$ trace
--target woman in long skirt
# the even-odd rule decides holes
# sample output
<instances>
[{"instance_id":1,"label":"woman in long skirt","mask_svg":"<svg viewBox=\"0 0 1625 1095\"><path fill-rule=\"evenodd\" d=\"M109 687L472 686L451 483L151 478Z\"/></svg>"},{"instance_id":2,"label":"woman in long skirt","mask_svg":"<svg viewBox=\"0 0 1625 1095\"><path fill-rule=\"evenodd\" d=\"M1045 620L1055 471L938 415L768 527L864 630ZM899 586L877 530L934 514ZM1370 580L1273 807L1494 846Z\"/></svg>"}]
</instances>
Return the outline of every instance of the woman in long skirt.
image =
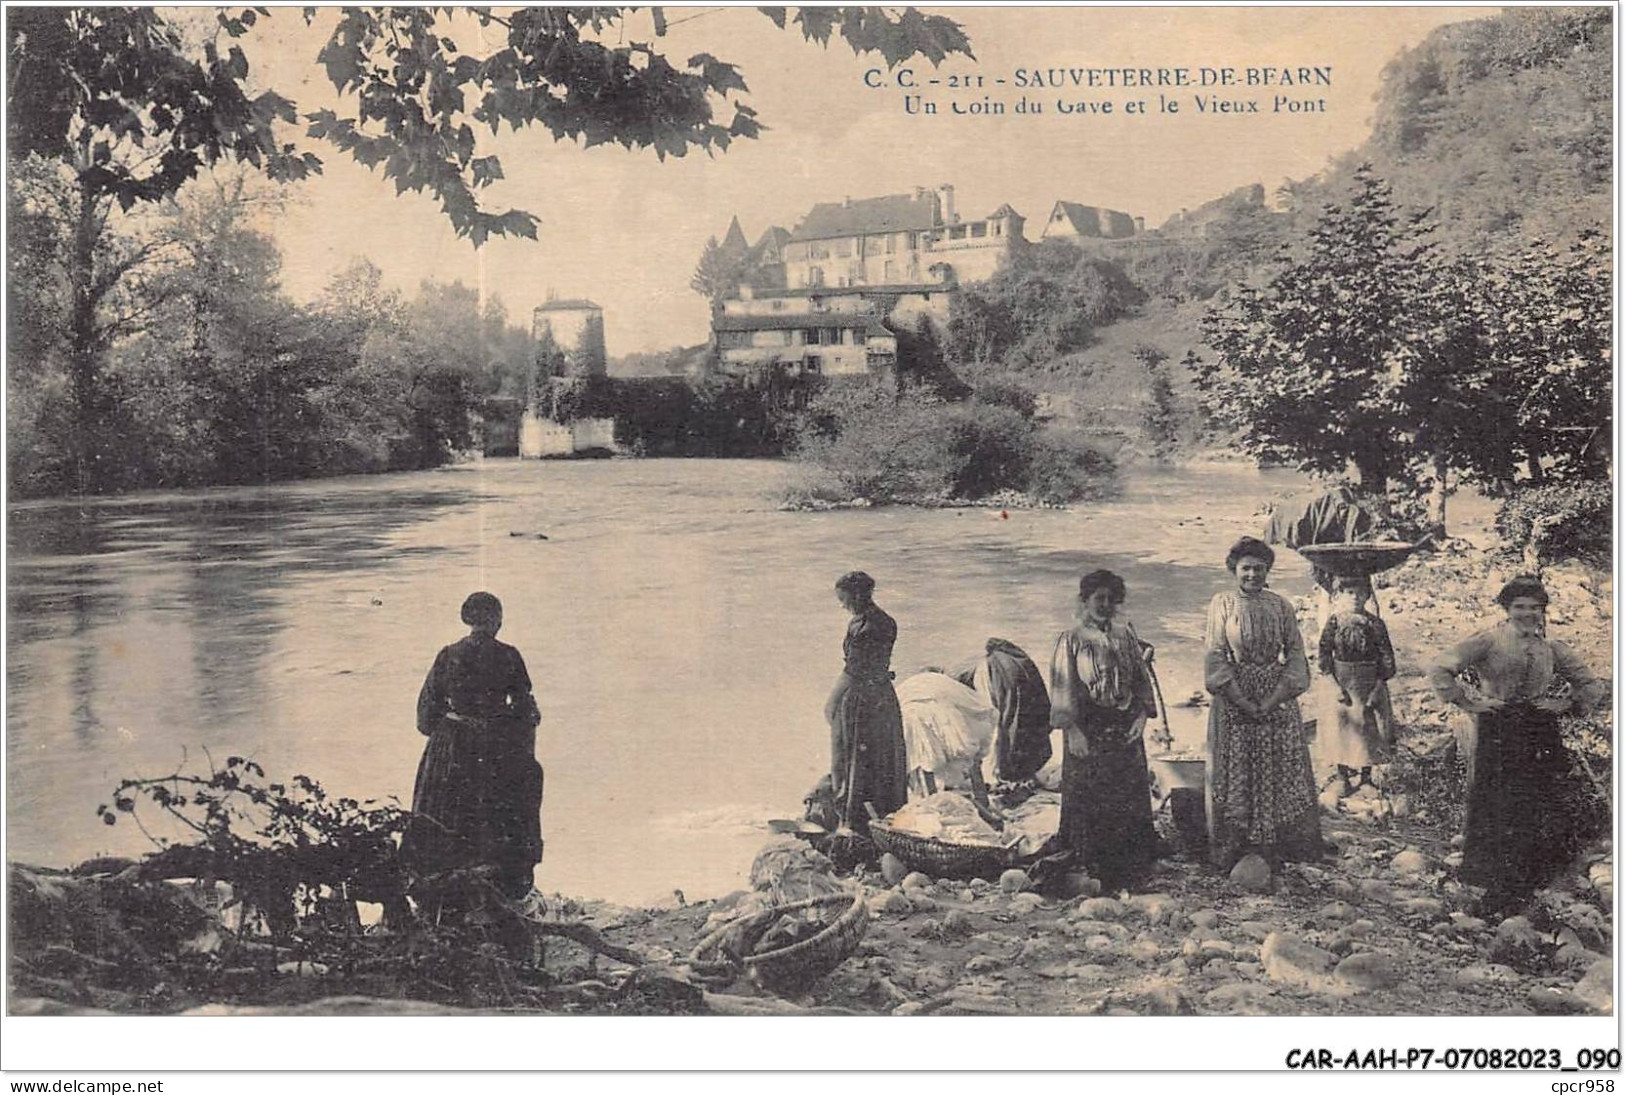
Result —
<instances>
[{"instance_id":1,"label":"woman in long skirt","mask_svg":"<svg viewBox=\"0 0 1625 1095\"><path fill-rule=\"evenodd\" d=\"M1430 682L1440 697L1472 713L1476 740L1469 756L1465 835L1460 880L1486 889L1480 907L1484 914L1503 914L1522 904L1577 852L1588 822L1579 803L1571 756L1561 741L1558 719L1563 712L1589 709L1606 690L1565 644L1544 638L1544 614L1549 598L1538 578L1519 577L1506 584L1497 599L1507 618L1501 625L1475 634L1444 653L1429 669ZM1471 669L1478 685L1470 694L1461 679Z\"/></svg>"},{"instance_id":2,"label":"woman in long skirt","mask_svg":"<svg viewBox=\"0 0 1625 1095\"><path fill-rule=\"evenodd\" d=\"M1115 618L1127 594L1122 579L1108 570L1096 570L1080 580L1077 624L1059 636L1051 665L1050 692L1052 723L1064 731L1060 841L1109 889L1133 882L1134 873L1154 860L1158 848L1150 802L1150 788L1143 734L1147 718L1155 712L1155 699L1146 666L1147 648L1128 621Z\"/></svg>"},{"instance_id":3,"label":"woman in long skirt","mask_svg":"<svg viewBox=\"0 0 1625 1095\"><path fill-rule=\"evenodd\" d=\"M1217 865L1228 868L1247 851L1255 851L1271 861L1319 857L1323 849L1311 762L1297 699L1309 686L1308 666L1294 610L1288 602L1265 587L1275 557L1272 548L1255 538L1243 537L1230 550L1225 564L1236 579L1236 588L1216 594L1209 605L1206 629L1205 684L1213 698L1209 720L1208 813L1211 855Z\"/></svg>"},{"instance_id":4,"label":"woman in long skirt","mask_svg":"<svg viewBox=\"0 0 1625 1095\"><path fill-rule=\"evenodd\" d=\"M470 595L462 606L461 618L470 628L469 636L440 650L421 690L417 715L418 730L429 739L419 765L413 796L413 817L403 839L402 856L416 875L426 877L457 869L485 866L495 868L495 883L505 897L518 902L526 915L539 915L541 898L533 886L533 870L543 857L540 817L544 773L535 758L535 730L540 718L523 658L515 648L495 639L502 624L502 606L495 596L481 592Z\"/></svg>"},{"instance_id":5,"label":"woman in long skirt","mask_svg":"<svg viewBox=\"0 0 1625 1095\"><path fill-rule=\"evenodd\" d=\"M908 773L900 704L892 682L890 660L897 633L897 623L873 601L874 580L860 570L843 576L836 584L837 598L851 617L843 643L844 665L826 704L825 717L831 728L831 782L835 808L841 827L860 834L868 831L867 803L882 817L894 812L906 803Z\"/></svg>"}]
</instances>

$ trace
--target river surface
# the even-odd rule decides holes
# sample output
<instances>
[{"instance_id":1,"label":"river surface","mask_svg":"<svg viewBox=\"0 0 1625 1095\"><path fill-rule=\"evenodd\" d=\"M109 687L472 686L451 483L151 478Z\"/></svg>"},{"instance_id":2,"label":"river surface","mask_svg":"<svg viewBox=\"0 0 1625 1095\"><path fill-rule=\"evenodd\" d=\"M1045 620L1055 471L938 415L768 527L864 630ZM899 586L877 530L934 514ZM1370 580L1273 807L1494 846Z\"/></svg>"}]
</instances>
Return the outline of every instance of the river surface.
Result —
<instances>
[{"instance_id":1,"label":"river surface","mask_svg":"<svg viewBox=\"0 0 1625 1095\"><path fill-rule=\"evenodd\" d=\"M840 664L845 618L831 590L841 572L862 568L878 578L877 601L899 621L896 671L971 657L994 634L1019 643L1046 667L1056 634L1070 621L1079 573L1104 565L1126 578L1129 616L1158 652L1168 702L1200 688L1200 641L1205 604L1227 581L1223 554L1237 533L1259 531L1266 499L1304 489L1296 475L1223 465L1131 474L1120 500L1062 511L868 509L820 513L778 512L775 497L796 469L777 462L673 460L524 463L498 460L422 473L12 506L8 534L7 856L61 866L98 853L137 854L151 847L136 825L103 826L94 811L120 777L202 769L233 754L256 758L273 778L308 773L338 795L408 801L423 740L414 729L415 696L437 648L464 635L457 609L468 592L487 588L505 602L504 638L528 661L543 716L537 751L546 771L544 889L630 902L713 896L742 884L768 818L797 815L802 795L829 765L822 704ZM1307 567L1284 551L1271 583L1288 595L1308 590ZM1181 740L1200 737L1199 713L1174 713Z\"/></svg>"}]
</instances>

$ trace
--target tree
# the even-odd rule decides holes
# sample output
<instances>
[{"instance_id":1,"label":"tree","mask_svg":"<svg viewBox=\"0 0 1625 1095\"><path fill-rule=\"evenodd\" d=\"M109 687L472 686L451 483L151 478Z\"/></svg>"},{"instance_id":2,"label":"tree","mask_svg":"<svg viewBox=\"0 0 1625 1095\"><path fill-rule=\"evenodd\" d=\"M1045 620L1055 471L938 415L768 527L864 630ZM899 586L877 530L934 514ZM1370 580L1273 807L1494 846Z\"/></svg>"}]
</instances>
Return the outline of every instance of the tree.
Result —
<instances>
[{"instance_id":1,"label":"tree","mask_svg":"<svg viewBox=\"0 0 1625 1095\"><path fill-rule=\"evenodd\" d=\"M709 300L713 317L722 314L724 301L738 298L740 286L748 282L755 275L755 264L749 250L722 247L713 235L707 241L690 281L690 288Z\"/></svg>"},{"instance_id":2,"label":"tree","mask_svg":"<svg viewBox=\"0 0 1625 1095\"><path fill-rule=\"evenodd\" d=\"M1174 389L1166 364L1168 355L1156 347L1142 343L1133 348L1133 355L1146 372L1148 383L1148 397L1143 416L1143 425L1157 460L1168 460L1178 447L1178 413Z\"/></svg>"},{"instance_id":3,"label":"tree","mask_svg":"<svg viewBox=\"0 0 1625 1095\"><path fill-rule=\"evenodd\" d=\"M1013 369L1045 369L1064 355L1089 345L1096 329L1124 315L1145 298L1115 263L1095 258L1067 242L1047 241L1021 252L984 283L963 287L949 326L949 357L955 364L979 368L998 363Z\"/></svg>"},{"instance_id":4,"label":"tree","mask_svg":"<svg viewBox=\"0 0 1625 1095\"><path fill-rule=\"evenodd\" d=\"M1361 168L1346 204L1327 206L1311 231L1305 257L1285 263L1262 289L1245 287L1203 317L1204 339L1218 357L1200 367L1198 385L1215 417L1239 429L1242 448L1256 456L1291 461L1304 471L1341 476L1353 465L1362 494L1384 499L1391 480L1417 456L1418 396L1445 371L1438 364L1450 336L1433 311L1440 273L1421 220L1400 218L1386 184L1367 168Z\"/></svg>"},{"instance_id":5,"label":"tree","mask_svg":"<svg viewBox=\"0 0 1625 1095\"><path fill-rule=\"evenodd\" d=\"M273 90L252 95L244 35L272 13L266 8L219 10L214 37L193 44L169 15L152 8L20 8L8 16L8 139L13 162L33 157L56 166L69 187L63 262L68 302L64 324L75 482L81 490L103 487L114 462L96 450L115 429L116 407L101 374L104 354L121 332L122 318L103 315L111 293L161 245L149 239L125 249L107 247L114 207L127 214L173 195L204 168L233 158L283 182L321 171L320 158L278 138L278 126L304 121L306 136L328 142L407 190L432 193L457 232L477 246L494 233L535 237L537 219L521 209L495 213L482 209L475 193L503 176L497 156L478 156L474 126L547 129L555 139L653 149L659 158L698 149L711 154L761 132L737 67L702 52L676 64L647 42L611 46L598 39L623 30L631 8L537 8L504 15L476 8L480 42L496 28L497 49L460 49L454 34L470 29L452 8L345 8L316 59L336 89L358 102L351 118L324 109L301 116L292 100ZM837 32L856 52L878 51L891 66L918 55L933 61L971 51L957 23L908 9L895 16L876 8L788 9L763 9L781 28L793 24L806 39L824 44ZM667 27L662 9L649 9L654 39ZM305 9L306 22L326 17L317 9ZM724 125L714 119L718 109L732 112Z\"/></svg>"}]
</instances>

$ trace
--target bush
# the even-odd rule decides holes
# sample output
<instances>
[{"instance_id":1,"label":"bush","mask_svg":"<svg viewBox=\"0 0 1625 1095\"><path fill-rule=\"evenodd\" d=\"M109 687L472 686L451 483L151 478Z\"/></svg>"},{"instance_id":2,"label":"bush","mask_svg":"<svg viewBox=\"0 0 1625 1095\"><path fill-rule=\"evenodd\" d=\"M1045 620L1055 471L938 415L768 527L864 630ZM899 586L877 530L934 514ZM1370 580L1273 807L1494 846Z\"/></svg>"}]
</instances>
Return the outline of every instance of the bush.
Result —
<instances>
[{"instance_id":1,"label":"bush","mask_svg":"<svg viewBox=\"0 0 1625 1095\"><path fill-rule=\"evenodd\" d=\"M795 456L823 472L821 480L792 491L791 504L812 504L864 498L874 502L934 502L950 497L978 499L1003 491L1023 491L1044 502L1061 503L1107 495L1112 490L1113 461L1072 437L1042 432L1015 408L978 401L950 405L915 389L896 395L883 386L844 385L830 388L813 401L799 427Z\"/></svg>"},{"instance_id":2,"label":"bush","mask_svg":"<svg viewBox=\"0 0 1625 1095\"><path fill-rule=\"evenodd\" d=\"M978 403L1010 408L1029 420L1037 413L1037 393L1028 385L1019 379L1005 374L994 374L981 379L975 386L975 398Z\"/></svg>"},{"instance_id":3,"label":"bush","mask_svg":"<svg viewBox=\"0 0 1625 1095\"><path fill-rule=\"evenodd\" d=\"M1612 488L1608 481L1586 480L1520 488L1502 502L1496 517L1496 529L1507 547L1541 564L1572 557L1606 564L1612 552Z\"/></svg>"},{"instance_id":4,"label":"bush","mask_svg":"<svg viewBox=\"0 0 1625 1095\"><path fill-rule=\"evenodd\" d=\"M1050 504L1063 504L1087 500L1100 500L1114 496L1119 490L1115 461L1108 455L1092 448L1078 438L1057 432L1041 431L1034 434L1034 445L1027 476L1026 491L1035 500Z\"/></svg>"},{"instance_id":5,"label":"bush","mask_svg":"<svg viewBox=\"0 0 1625 1095\"><path fill-rule=\"evenodd\" d=\"M1010 407L978 401L951 409L947 426L950 439L949 450L955 462L951 487L954 496L972 499L980 498L1001 490L1025 488L1034 450L1034 428L1029 419Z\"/></svg>"},{"instance_id":6,"label":"bush","mask_svg":"<svg viewBox=\"0 0 1625 1095\"><path fill-rule=\"evenodd\" d=\"M951 434L944 427L944 405L934 397L912 389L896 395L884 384L834 384L814 397L798 428L793 453L797 459L816 465L828 477L828 489L843 498L864 498L874 501L921 501L946 497L956 474L958 461L951 450Z\"/></svg>"}]
</instances>

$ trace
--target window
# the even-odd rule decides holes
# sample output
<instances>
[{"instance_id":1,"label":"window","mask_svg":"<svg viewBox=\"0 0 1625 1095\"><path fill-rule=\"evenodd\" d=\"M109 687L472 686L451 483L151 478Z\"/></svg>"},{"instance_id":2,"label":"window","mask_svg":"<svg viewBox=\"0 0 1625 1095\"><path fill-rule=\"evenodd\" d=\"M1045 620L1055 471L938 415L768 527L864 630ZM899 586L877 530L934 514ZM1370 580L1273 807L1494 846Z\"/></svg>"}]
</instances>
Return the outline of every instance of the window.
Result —
<instances>
[{"instance_id":1,"label":"window","mask_svg":"<svg viewBox=\"0 0 1625 1095\"><path fill-rule=\"evenodd\" d=\"M814 266L808 270L807 285L816 287L824 285L824 274L821 267Z\"/></svg>"},{"instance_id":2,"label":"window","mask_svg":"<svg viewBox=\"0 0 1625 1095\"><path fill-rule=\"evenodd\" d=\"M834 248L834 253L836 257L845 258L850 256L852 252L852 240L843 238L835 241Z\"/></svg>"},{"instance_id":3,"label":"window","mask_svg":"<svg viewBox=\"0 0 1625 1095\"><path fill-rule=\"evenodd\" d=\"M868 336L866 331L862 329L856 329L853 333L853 343L856 345L866 345Z\"/></svg>"},{"instance_id":4,"label":"window","mask_svg":"<svg viewBox=\"0 0 1625 1095\"><path fill-rule=\"evenodd\" d=\"M820 374L822 366L822 358L818 355L807 355L804 359L803 363L804 371L809 374Z\"/></svg>"},{"instance_id":5,"label":"window","mask_svg":"<svg viewBox=\"0 0 1625 1095\"><path fill-rule=\"evenodd\" d=\"M884 263L884 278L886 282L890 283L894 281L896 277L896 272L895 263L889 260Z\"/></svg>"},{"instance_id":6,"label":"window","mask_svg":"<svg viewBox=\"0 0 1625 1095\"><path fill-rule=\"evenodd\" d=\"M917 235L914 233L908 233L905 237L906 246L908 250L916 250L918 245Z\"/></svg>"},{"instance_id":7,"label":"window","mask_svg":"<svg viewBox=\"0 0 1625 1095\"><path fill-rule=\"evenodd\" d=\"M885 253L889 255L895 253L897 244L897 237L894 233L886 236L885 249Z\"/></svg>"},{"instance_id":8,"label":"window","mask_svg":"<svg viewBox=\"0 0 1625 1095\"><path fill-rule=\"evenodd\" d=\"M973 222L970 226L970 231L969 233L971 238L984 238L987 234L987 226L985 222Z\"/></svg>"}]
</instances>

